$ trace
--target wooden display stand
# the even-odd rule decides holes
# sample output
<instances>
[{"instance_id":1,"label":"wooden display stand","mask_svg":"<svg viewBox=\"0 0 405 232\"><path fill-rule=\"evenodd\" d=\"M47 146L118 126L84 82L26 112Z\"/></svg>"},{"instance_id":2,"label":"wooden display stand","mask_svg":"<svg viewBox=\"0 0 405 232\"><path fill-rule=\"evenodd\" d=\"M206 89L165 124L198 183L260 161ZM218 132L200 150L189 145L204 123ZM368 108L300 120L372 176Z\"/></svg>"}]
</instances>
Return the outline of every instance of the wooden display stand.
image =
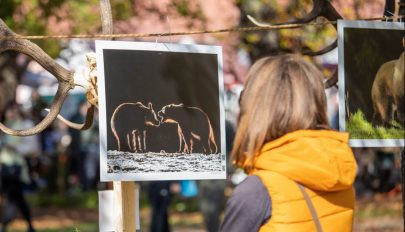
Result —
<instances>
[{"instance_id":1,"label":"wooden display stand","mask_svg":"<svg viewBox=\"0 0 405 232\"><path fill-rule=\"evenodd\" d=\"M135 183L126 181L125 182L115 181L113 183L114 193L116 201L116 207L119 211L116 219L116 223L115 227L117 232L123 231L136 232L136 222L135 205L139 203L135 201Z\"/></svg>"}]
</instances>

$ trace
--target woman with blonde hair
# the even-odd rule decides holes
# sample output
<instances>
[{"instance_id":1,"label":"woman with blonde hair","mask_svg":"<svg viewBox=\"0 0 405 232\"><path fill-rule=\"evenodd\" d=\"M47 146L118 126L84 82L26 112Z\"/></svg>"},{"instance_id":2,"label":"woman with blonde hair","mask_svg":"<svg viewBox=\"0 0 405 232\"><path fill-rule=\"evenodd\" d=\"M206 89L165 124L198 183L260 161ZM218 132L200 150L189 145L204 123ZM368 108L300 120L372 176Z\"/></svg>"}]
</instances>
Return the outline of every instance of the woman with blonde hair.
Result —
<instances>
[{"instance_id":1,"label":"woman with blonde hair","mask_svg":"<svg viewBox=\"0 0 405 232\"><path fill-rule=\"evenodd\" d=\"M224 220L220 231L244 232L251 231L280 231L284 232L295 231L351 231L352 227L355 195L353 187L356 171L356 163L352 152L348 144L348 134L330 130L328 124L325 95L322 75L316 67L299 56L290 54L260 59L254 64L249 72L245 88L241 95L240 102L241 110L232 155L234 163L243 168L249 175L234 191L228 202Z\"/></svg>"}]
</instances>

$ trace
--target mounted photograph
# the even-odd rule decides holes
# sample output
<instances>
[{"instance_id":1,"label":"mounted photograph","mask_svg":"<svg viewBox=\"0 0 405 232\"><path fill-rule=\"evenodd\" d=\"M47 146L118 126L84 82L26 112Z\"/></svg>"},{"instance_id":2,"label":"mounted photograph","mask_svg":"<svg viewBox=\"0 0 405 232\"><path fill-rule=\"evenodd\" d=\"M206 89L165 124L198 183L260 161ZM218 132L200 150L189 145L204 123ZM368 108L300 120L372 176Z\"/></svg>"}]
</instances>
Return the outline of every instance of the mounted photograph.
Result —
<instances>
[{"instance_id":1,"label":"mounted photograph","mask_svg":"<svg viewBox=\"0 0 405 232\"><path fill-rule=\"evenodd\" d=\"M350 132L350 146L355 147L403 147L405 136L405 85L404 81L405 49L405 23L397 22L344 21L339 19L338 24L339 76L339 124L340 130Z\"/></svg>"},{"instance_id":2,"label":"mounted photograph","mask_svg":"<svg viewBox=\"0 0 405 232\"><path fill-rule=\"evenodd\" d=\"M206 179L224 179L226 175L225 140L223 96L222 57L221 48L217 46L115 41L96 41L100 121L100 169L102 181L128 181Z\"/></svg>"}]
</instances>

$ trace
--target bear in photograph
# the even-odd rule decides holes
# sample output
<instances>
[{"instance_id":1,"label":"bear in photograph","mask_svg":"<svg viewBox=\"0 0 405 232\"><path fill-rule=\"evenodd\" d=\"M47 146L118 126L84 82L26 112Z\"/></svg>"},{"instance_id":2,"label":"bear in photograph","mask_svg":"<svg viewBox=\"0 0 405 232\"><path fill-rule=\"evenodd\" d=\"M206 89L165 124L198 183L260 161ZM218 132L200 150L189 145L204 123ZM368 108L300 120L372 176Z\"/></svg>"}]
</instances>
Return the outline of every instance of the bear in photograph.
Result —
<instances>
[{"instance_id":1,"label":"bear in photograph","mask_svg":"<svg viewBox=\"0 0 405 232\"><path fill-rule=\"evenodd\" d=\"M404 89L405 83L404 81L405 77L404 71L405 59L405 35L402 40L404 49L399 58L382 64L378 70L373 83L372 88L373 116L372 123L376 125L391 126L389 125L395 126L394 122L399 122L403 127L405 120L405 93Z\"/></svg>"},{"instance_id":2,"label":"bear in photograph","mask_svg":"<svg viewBox=\"0 0 405 232\"><path fill-rule=\"evenodd\" d=\"M217 54L192 52L137 50L103 49L104 74L107 128L106 132L107 160L107 173L117 174L140 173L223 172L225 168L225 161L222 152L221 113L220 79L219 72L220 68Z\"/></svg>"},{"instance_id":3,"label":"bear in photograph","mask_svg":"<svg viewBox=\"0 0 405 232\"><path fill-rule=\"evenodd\" d=\"M123 103L118 106L115 110L111 118L111 129L117 141L117 147L119 151L136 152L146 152L146 130L147 126L159 126L160 122L157 118L150 102L147 107L140 102L134 103ZM132 115L127 122L125 119L126 115ZM137 120L137 118L145 119L143 121Z\"/></svg>"},{"instance_id":4,"label":"bear in photograph","mask_svg":"<svg viewBox=\"0 0 405 232\"><path fill-rule=\"evenodd\" d=\"M189 153L193 153L194 149L194 142L199 142L200 143L204 153L217 153L217 147L210 120L208 116L205 112L200 109L196 107L187 107L182 104L172 104L163 107L158 113L159 118L161 118L162 123L172 123L176 124L178 128L179 144L179 148L178 152ZM189 120L188 114L194 114L199 115L193 120Z\"/></svg>"}]
</instances>

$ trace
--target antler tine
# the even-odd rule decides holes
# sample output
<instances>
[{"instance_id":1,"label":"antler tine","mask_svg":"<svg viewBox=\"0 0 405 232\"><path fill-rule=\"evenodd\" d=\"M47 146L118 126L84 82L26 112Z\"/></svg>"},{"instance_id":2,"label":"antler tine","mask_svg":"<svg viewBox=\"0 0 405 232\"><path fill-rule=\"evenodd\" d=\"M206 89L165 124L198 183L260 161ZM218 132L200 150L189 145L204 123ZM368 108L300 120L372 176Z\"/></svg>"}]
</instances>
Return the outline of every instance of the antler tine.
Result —
<instances>
[{"instance_id":1,"label":"antler tine","mask_svg":"<svg viewBox=\"0 0 405 232\"><path fill-rule=\"evenodd\" d=\"M314 0L314 7L312 11L305 17L301 19L297 20L297 23L307 23L315 19L320 16L324 17L328 20L331 21L335 21L339 19L342 19L342 17L336 10L328 0ZM315 56L321 55L326 53L332 50L337 47L337 38L333 43L322 49L318 51L306 50L302 52L304 55ZM336 30L337 24L332 24Z\"/></svg>"},{"instance_id":2,"label":"antler tine","mask_svg":"<svg viewBox=\"0 0 405 232\"><path fill-rule=\"evenodd\" d=\"M70 128L78 130L86 130L90 128L92 126L93 122L93 116L95 111L95 107L92 105L87 108L87 110L85 120L85 122L81 124L72 122L64 118L62 115L58 114L57 117L57 118Z\"/></svg>"},{"instance_id":3,"label":"antler tine","mask_svg":"<svg viewBox=\"0 0 405 232\"><path fill-rule=\"evenodd\" d=\"M0 53L8 50L12 50L26 54L36 61L49 72L55 76L59 83L58 90L55 96L55 99L51 107L50 113L37 125L30 129L24 130L16 130L8 128L3 124L0 123L0 129L7 134L19 136L27 136L39 133L51 125L56 118L70 89L73 89L75 85L74 83L73 72L66 69L57 63L44 52L40 47L26 39L20 39L16 38L8 39L0 39ZM6 26L6 24L0 19L0 35L3 36L19 36Z\"/></svg>"},{"instance_id":4,"label":"antler tine","mask_svg":"<svg viewBox=\"0 0 405 232\"><path fill-rule=\"evenodd\" d=\"M324 88L326 89L330 88L334 86L337 86L338 80L338 74L337 69L330 78L328 78L324 84Z\"/></svg>"},{"instance_id":5,"label":"antler tine","mask_svg":"<svg viewBox=\"0 0 405 232\"><path fill-rule=\"evenodd\" d=\"M247 14L247 18L255 25L261 27L267 27L273 25L269 23L260 22L253 17L254 16L248 15Z\"/></svg>"},{"instance_id":6,"label":"antler tine","mask_svg":"<svg viewBox=\"0 0 405 232\"><path fill-rule=\"evenodd\" d=\"M337 40L334 41L334 42L326 47L325 47L322 49L318 51L306 50L302 51L302 54L310 56L317 56L322 55L329 52L337 47Z\"/></svg>"},{"instance_id":7,"label":"antler tine","mask_svg":"<svg viewBox=\"0 0 405 232\"><path fill-rule=\"evenodd\" d=\"M0 130L7 134L15 136L29 136L34 135L40 133L53 123L60 111L63 104L63 102L68 93L71 88L70 86L65 83L61 83L58 88L58 90L55 96L54 102L51 107L50 112L41 122L32 128L25 130L19 130L11 129L5 126L4 124L0 123Z\"/></svg>"}]
</instances>

